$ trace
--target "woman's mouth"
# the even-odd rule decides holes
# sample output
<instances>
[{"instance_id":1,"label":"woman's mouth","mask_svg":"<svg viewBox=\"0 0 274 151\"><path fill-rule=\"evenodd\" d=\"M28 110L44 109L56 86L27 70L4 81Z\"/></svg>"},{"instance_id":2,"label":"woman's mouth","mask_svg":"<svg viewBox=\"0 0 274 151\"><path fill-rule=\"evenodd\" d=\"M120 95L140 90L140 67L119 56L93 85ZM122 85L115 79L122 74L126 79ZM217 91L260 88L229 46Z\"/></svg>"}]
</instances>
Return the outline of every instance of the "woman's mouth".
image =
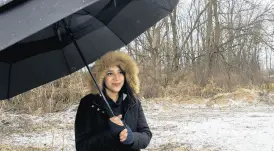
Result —
<instances>
[{"instance_id":1,"label":"woman's mouth","mask_svg":"<svg viewBox=\"0 0 274 151\"><path fill-rule=\"evenodd\" d=\"M112 83L112 85L116 87L121 85L119 84L121 83Z\"/></svg>"}]
</instances>

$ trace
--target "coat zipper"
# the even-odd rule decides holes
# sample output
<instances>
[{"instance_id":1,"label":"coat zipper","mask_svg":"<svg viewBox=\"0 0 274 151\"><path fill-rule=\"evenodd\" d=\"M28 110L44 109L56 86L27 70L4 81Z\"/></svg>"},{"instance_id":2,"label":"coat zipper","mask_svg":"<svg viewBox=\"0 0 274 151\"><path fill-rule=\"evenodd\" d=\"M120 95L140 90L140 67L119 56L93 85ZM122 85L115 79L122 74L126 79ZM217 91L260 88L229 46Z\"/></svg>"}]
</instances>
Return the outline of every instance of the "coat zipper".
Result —
<instances>
[{"instance_id":1,"label":"coat zipper","mask_svg":"<svg viewBox=\"0 0 274 151\"><path fill-rule=\"evenodd\" d=\"M126 122L126 116L129 109L136 105L136 101L132 106L128 107L125 113L125 115L123 121L125 124Z\"/></svg>"}]
</instances>

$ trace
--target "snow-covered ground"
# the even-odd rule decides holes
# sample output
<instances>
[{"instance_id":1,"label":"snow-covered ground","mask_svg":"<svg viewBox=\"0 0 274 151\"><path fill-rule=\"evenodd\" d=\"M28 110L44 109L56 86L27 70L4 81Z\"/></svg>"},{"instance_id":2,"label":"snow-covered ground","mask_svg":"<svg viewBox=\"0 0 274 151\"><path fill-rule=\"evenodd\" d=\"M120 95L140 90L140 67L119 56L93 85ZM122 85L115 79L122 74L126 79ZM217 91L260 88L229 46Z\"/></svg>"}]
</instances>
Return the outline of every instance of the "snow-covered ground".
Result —
<instances>
[{"instance_id":1,"label":"snow-covered ground","mask_svg":"<svg viewBox=\"0 0 274 151\"><path fill-rule=\"evenodd\" d=\"M158 104L153 107L154 113L151 111L148 112L148 122L150 123L154 136L149 147L150 148L156 148L162 144L173 144L172 146L178 147L182 145L186 146L192 150L201 150L205 149L209 150L232 151L274 151L274 107L266 106L257 106L225 108L209 108L201 106L198 107L194 105L185 107L185 105L174 104L170 109L163 109L161 104Z\"/></svg>"},{"instance_id":2,"label":"snow-covered ground","mask_svg":"<svg viewBox=\"0 0 274 151\"><path fill-rule=\"evenodd\" d=\"M248 105L244 104L235 106L219 107L206 107L206 105L190 105L175 103L170 103L168 101L161 101L157 103L152 101L142 103L144 108L147 119L153 133L153 137L149 146L146 150L184 150L181 148L186 148L189 150L209 150L232 151L274 151L274 107L267 105L260 104L254 105ZM0 113L0 146L26 147L41 148L47 148L58 151L63 150L70 151L74 151L74 134L73 127L77 106L73 106L72 108L66 111L52 114L46 114L39 116L22 114Z\"/></svg>"}]
</instances>

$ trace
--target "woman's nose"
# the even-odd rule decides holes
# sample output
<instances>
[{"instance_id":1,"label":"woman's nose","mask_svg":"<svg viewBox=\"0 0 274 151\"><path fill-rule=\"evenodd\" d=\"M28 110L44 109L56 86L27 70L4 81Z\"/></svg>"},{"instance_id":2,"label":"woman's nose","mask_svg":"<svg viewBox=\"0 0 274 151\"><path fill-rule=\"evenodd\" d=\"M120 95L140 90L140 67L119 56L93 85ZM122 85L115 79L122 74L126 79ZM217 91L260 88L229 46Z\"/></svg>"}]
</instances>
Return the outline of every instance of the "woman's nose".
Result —
<instances>
[{"instance_id":1,"label":"woman's nose","mask_svg":"<svg viewBox=\"0 0 274 151\"><path fill-rule=\"evenodd\" d=\"M119 75L118 74L114 74L114 80L118 80L119 79Z\"/></svg>"}]
</instances>

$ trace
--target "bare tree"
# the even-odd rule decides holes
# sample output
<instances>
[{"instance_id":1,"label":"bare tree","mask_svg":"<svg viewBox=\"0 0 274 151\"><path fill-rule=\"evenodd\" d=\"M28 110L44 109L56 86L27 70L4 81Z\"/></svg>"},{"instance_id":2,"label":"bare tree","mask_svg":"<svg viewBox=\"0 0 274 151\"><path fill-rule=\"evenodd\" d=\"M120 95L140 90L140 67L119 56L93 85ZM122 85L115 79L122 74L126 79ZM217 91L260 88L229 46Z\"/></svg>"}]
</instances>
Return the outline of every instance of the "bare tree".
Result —
<instances>
[{"instance_id":1,"label":"bare tree","mask_svg":"<svg viewBox=\"0 0 274 151\"><path fill-rule=\"evenodd\" d=\"M141 66L141 72L146 76L146 80L152 82L151 86L160 87L164 89L170 85L178 84L180 81L184 80L186 75L192 75L192 82L203 87L210 83L213 80L220 87L230 90L237 85L259 84L263 77L262 58L262 54L264 49L273 50L273 31L268 28L273 29L273 8L273 2L268 4L255 1L237 0L193 0L189 3L185 3L181 2L171 14L151 28L127 47L128 52L135 57L137 61ZM267 57L270 65L271 56Z\"/></svg>"}]
</instances>

